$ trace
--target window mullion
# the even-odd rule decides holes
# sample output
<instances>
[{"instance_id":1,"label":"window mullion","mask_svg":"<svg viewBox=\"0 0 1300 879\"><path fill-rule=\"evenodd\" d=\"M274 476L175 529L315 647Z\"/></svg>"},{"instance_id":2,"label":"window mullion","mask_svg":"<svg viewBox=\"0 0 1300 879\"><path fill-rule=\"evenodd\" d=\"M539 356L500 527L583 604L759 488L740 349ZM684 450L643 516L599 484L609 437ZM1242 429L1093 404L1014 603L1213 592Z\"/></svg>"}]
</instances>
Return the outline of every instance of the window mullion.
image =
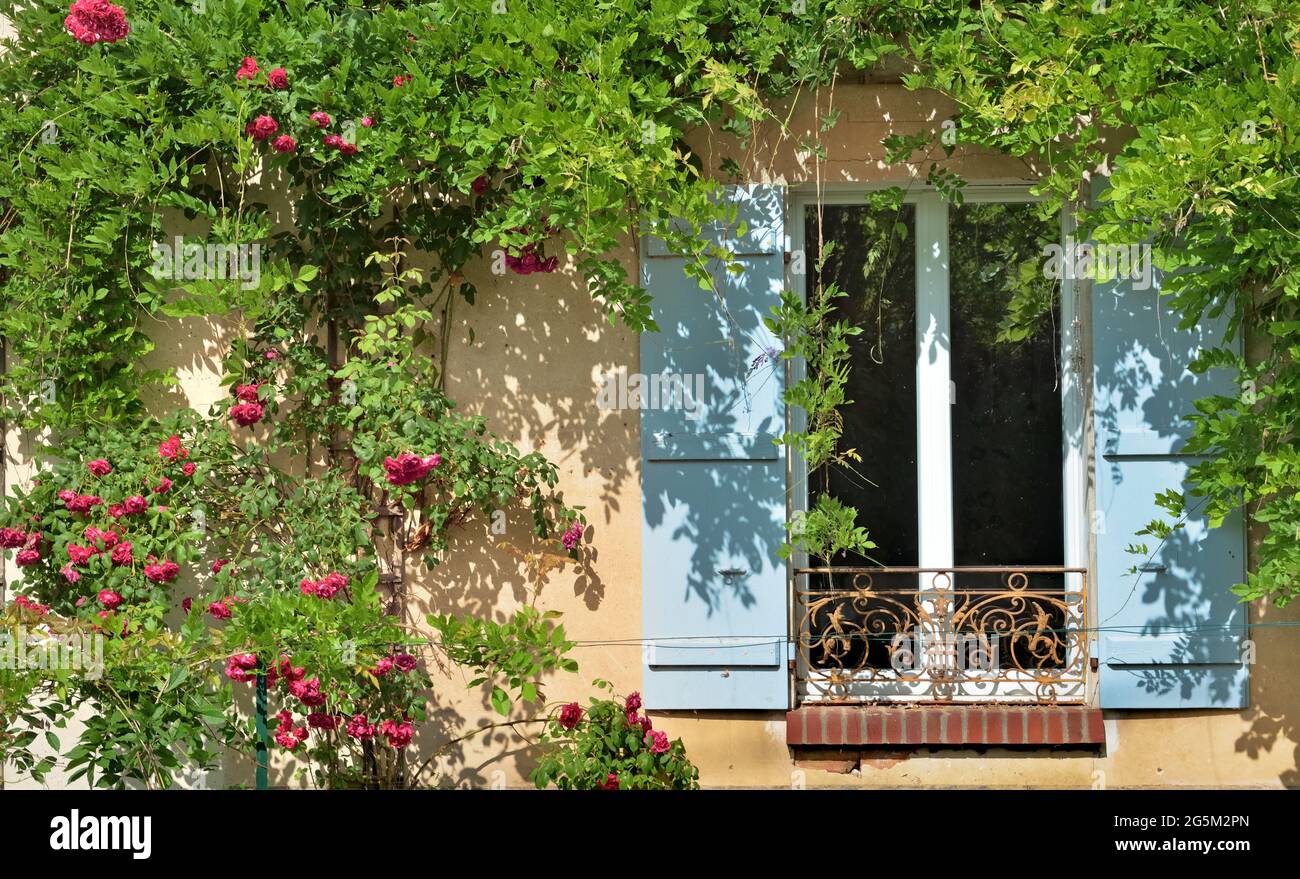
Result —
<instances>
[{"instance_id":1,"label":"window mullion","mask_svg":"<svg viewBox=\"0 0 1300 879\"><path fill-rule=\"evenodd\" d=\"M954 549L952 496L951 401L948 236L948 205L937 193L925 193L918 199L916 219L917 303L916 339L917 345L917 434L919 565L924 568L947 568L953 565ZM929 588L934 577L922 576L919 588Z\"/></svg>"}]
</instances>

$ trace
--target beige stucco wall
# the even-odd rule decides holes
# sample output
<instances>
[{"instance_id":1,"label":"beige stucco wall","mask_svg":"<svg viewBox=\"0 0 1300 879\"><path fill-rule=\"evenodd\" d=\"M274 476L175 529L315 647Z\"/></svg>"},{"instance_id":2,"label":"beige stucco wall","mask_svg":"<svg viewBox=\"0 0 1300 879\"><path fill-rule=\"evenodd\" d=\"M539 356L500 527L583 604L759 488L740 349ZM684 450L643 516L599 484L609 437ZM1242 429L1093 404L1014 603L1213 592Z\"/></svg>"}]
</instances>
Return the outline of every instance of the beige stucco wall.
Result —
<instances>
[{"instance_id":1,"label":"beige stucco wall","mask_svg":"<svg viewBox=\"0 0 1300 879\"><path fill-rule=\"evenodd\" d=\"M607 323L569 264L553 275L493 276L485 260L469 272L479 291L477 305L457 310L448 365L448 391L464 410L485 415L494 431L526 451L539 450L558 466L566 500L585 507L589 521L583 565L553 573L540 591L539 605L562 612L569 635L579 642L606 642L575 649L580 673L554 679L546 692L551 700L585 699L593 677L611 680L621 694L640 688L640 520L638 413L597 409L597 376L614 369L638 372L637 336ZM783 713L655 713L655 726L683 739L705 786L1000 786L1297 785L1300 750L1300 682L1289 671L1300 662L1300 644L1282 628L1257 632L1258 662L1251 670L1252 708L1242 712L1116 713L1107 718L1107 747L1101 755L1091 752L931 751L871 756L853 776L795 767L785 745ZM908 180L907 168L884 168L880 138L891 131L908 132L923 124L938 128L948 111L941 101L891 85L841 84L833 94L842 122L827 136L828 160L818 164L795 148L800 136L816 130L810 98L795 104L786 137L771 125L744 155L728 139L698 135L692 141L710 169L726 154L739 159L752 179L798 186L845 185ZM433 572L413 578L413 618L433 610L501 614L529 599L526 577L503 539L523 550L535 547L520 516L504 538L491 534L483 520L467 525L455 537L448 561ZM438 764L443 785L506 786L524 785L532 763L525 736L537 728L497 729L450 751ZM180 392L200 411L220 396L215 325L197 322L153 334L165 341L151 359L158 364L182 365ZM417 752L427 754L443 740L495 720L484 690L466 690L467 673L438 671L430 718L416 739ZM1023 161L969 152L960 147L948 164L974 180L1031 180L1035 170ZM1257 610L1257 621L1295 620L1296 611ZM229 765L227 779L247 782L248 765ZM630 272L637 270L632 249L620 253ZM277 778L287 783L286 767L277 765ZM824 91L819 100L824 112L831 97ZM915 166L923 178L928 162Z\"/></svg>"}]
</instances>

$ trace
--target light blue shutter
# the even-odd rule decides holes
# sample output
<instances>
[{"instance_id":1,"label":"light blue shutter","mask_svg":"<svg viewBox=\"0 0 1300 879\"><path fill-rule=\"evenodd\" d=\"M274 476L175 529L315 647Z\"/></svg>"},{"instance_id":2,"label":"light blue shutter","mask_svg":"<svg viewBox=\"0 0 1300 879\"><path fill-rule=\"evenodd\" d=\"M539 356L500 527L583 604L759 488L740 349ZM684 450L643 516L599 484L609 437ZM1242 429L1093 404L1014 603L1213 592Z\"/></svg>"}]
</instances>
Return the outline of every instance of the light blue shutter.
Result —
<instances>
[{"instance_id":1,"label":"light blue shutter","mask_svg":"<svg viewBox=\"0 0 1300 879\"><path fill-rule=\"evenodd\" d=\"M643 521L642 559L644 702L658 709L787 709L787 566L777 557L786 518L785 453L772 440L784 432L784 363L780 358L780 343L762 324L784 285L784 187L756 185L726 190L738 207L738 222L731 227L706 229L705 236L730 248L744 271L733 275L722 263L712 266L719 297L684 274L682 260L669 254L660 240L645 242L640 279L653 298L653 314L661 332L641 335L641 372L646 376L685 376L691 407L641 409ZM696 399L697 376L703 376L703 399Z\"/></svg>"},{"instance_id":2,"label":"light blue shutter","mask_svg":"<svg viewBox=\"0 0 1300 879\"><path fill-rule=\"evenodd\" d=\"M1221 369L1194 376L1187 368L1200 349L1221 345L1224 321L1205 319L1195 329L1178 330L1178 316L1159 293L1159 272L1154 272L1150 290L1127 280L1095 283L1092 297L1096 503L1096 612L1101 708L1246 708L1249 700L1247 667L1242 661L1247 611L1228 590L1244 579L1245 528L1239 512L1212 530L1203 516L1194 515L1163 544L1150 536L1136 537L1135 532L1163 514L1152 501L1155 494L1168 488L1188 492L1187 472L1196 459L1178 453L1191 431L1183 416L1194 411L1194 400L1213 394L1234 395L1233 374ZM1149 556L1125 552L1134 543L1147 543Z\"/></svg>"}]
</instances>

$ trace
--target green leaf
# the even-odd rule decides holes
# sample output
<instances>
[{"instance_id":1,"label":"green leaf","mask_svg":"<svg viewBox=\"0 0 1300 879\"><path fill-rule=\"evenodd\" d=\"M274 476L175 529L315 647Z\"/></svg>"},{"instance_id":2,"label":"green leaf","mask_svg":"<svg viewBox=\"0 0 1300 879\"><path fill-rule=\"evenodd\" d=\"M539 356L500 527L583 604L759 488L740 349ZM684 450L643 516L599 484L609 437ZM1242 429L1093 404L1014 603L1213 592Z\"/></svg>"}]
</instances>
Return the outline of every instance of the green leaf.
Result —
<instances>
[{"instance_id":1,"label":"green leaf","mask_svg":"<svg viewBox=\"0 0 1300 879\"><path fill-rule=\"evenodd\" d=\"M167 680L166 684L163 690L164 695L174 690L183 683L190 678L190 672L188 667L184 665L179 665L173 669Z\"/></svg>"}]
</instances>

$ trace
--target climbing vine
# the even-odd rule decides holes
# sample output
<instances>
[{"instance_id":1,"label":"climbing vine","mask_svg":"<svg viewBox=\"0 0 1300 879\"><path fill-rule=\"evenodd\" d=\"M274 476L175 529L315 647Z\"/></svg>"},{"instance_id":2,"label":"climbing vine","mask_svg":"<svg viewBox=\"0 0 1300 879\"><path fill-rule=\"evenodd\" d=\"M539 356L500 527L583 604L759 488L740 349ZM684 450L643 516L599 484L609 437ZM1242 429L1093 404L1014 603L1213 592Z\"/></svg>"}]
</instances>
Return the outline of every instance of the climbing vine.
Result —
<instances>
[{"instance_id":1,"label":"climbing vine","mask_svg":"<svg viewBox=\"0 0 1300 879\"><path fill-rule=\"evenodd\" d=\"M957 100L956 142L989 147L1032 161L1044 172L1040 192L1080 207L1078 238L1119 245L1148 241L1164 279L1162 291L1183 329L1220 314L1227 317L1227 334L1198 358L1194 371L1225 368L1237 374L1240 394L1202 399L1187 416L1194 433L1185 451L1206 455L1190 472L1191 492L1172 486L1158 497L1170 519L1151 523L1145 531L1159 541L1194 511L1216 524L1244 504L1253 521L1265 527L1255 567L1235 590L1243 600L1269 598L1283 605L1300 593L1300 460L1293 445L1300 420L1300 232L1300 105L1300 4L1270 0L1198 5L1164 2L916 4L911 46L919 69L904 80L909 87L934 87ZM1091 204L1086 184L1101 169L1109 170L1109 190Z\"/></svg>"}]
</instances>

